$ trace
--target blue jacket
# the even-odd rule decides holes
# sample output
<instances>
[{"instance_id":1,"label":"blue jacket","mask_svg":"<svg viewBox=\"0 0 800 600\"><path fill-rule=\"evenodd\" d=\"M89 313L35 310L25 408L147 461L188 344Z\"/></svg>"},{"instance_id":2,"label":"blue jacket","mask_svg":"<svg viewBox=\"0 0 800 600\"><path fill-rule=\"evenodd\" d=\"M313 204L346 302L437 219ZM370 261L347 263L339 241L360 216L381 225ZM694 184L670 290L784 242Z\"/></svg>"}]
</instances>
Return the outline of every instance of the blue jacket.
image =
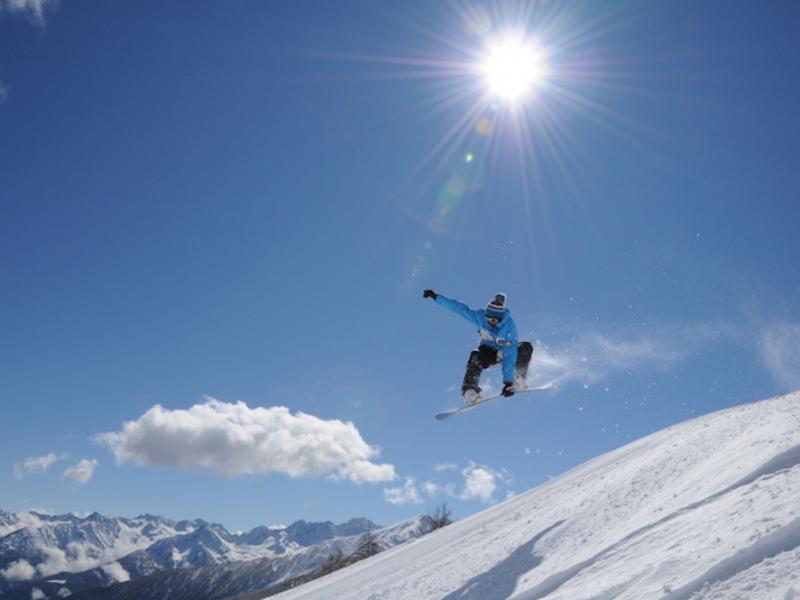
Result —
<instances>
[{"instance_id":1,"label":"blue jacket","mask_svg":"<svg viewBox=\"0 0 800 600\"><path fill-rule=\"evenodd\" d=\"M434 301L438 304L461 316L478 327L478 331L481 338L480 344L490 347L502 353L502 370L504 382L514 381L514 369L517 358L517 352L518 336L516 326L507 309L504 318L495 327L487 322L484 309L473 310L464 304L439 293Z\"/></svg>"}]
</instances>

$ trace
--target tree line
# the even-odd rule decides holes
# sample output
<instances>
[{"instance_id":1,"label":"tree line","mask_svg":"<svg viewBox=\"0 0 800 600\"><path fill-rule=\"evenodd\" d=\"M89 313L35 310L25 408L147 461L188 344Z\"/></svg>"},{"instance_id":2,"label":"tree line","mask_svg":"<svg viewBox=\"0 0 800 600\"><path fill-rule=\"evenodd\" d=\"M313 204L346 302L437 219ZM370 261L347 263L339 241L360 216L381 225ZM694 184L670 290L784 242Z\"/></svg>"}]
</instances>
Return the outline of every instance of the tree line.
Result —
<instances>
[{"instance_id":1,"label":"tree line","mask_svg":"<svg viewBox=\"0 0 800 600\"><path fill-rule=\"evenodd\" d=\"M358 541L356 549L351 555L345 555L340 547L336 547L327 557L317 575L323 576L381 552L385 549L377 540L374 532L370 530L362 534ZM427 529L426 534L446 526L452 523L452 511L445 502L425 516Z\"/></svg>"}]
</instances>

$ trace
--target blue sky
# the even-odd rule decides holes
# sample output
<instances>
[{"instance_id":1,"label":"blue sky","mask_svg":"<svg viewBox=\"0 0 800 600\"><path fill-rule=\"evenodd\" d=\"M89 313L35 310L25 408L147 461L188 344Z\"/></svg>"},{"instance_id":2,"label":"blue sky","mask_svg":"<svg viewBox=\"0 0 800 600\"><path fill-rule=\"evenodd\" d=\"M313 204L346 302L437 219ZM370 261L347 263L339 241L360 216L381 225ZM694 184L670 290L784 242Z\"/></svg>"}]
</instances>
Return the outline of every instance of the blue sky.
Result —
<instances>
[{"instance_id":1,"label":"blue sky","mask_svg":"<svg viewBox=\"0 0 800 600\"><path fill-rule=\"evenodd\" d=\"M0 428L0 508L202 517L238 529L299 519L340 521L358 514L387 525L447 501L459 518L546 480L593 456L686 418L800 388L798 207L799 8L792 2L459 3L403 2L59 2L0 2L0 299L2 424ZM478 307L503 290L522 336L535 344L531 381L558 381L557 391L503 400L442 424L432 414L456 404L465 361L477 338L470 325L420 297L428 287ZM490 43L513 30L544 48L548 74L529 96L515 104L492 98L478 69ZM499 374L488 372L485 381L496 388Z\"/></svg>"}]
</instances>

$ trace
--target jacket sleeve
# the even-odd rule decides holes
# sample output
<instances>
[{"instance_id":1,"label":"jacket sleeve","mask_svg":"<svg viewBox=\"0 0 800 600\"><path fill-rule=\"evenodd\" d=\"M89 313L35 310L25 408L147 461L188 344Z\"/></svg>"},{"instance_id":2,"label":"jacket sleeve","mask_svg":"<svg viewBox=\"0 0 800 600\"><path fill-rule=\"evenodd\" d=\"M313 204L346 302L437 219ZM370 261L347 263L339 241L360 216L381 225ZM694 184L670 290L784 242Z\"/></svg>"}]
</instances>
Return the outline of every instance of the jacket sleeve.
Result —
<instances>
[{"instance_id":1,"label":"jacket sleeve","mask_svg":"<svg viewBox=\"0 0 800 600\"><path fill-rule=\"evenodd\" d=\"M440 294L438 294L435 301L439 305L462 317L471 323L481 328L480 314L478 310L471 309L466 305L460 302Z\"/></svg>"},{"instance_id":2,"label":"jacket sleeve","mask_svg":"<svg viewBox=\"0 0 800 600\"><path fill-rule=\"evenodd\" d=\"M510 382L514 381L514 376L518 353L517 347L518 343L518 336L515 324L512 319L507 334L506 341L508 345L503 351L502 369L504 382Z\"/></svg>"}]
</instances>

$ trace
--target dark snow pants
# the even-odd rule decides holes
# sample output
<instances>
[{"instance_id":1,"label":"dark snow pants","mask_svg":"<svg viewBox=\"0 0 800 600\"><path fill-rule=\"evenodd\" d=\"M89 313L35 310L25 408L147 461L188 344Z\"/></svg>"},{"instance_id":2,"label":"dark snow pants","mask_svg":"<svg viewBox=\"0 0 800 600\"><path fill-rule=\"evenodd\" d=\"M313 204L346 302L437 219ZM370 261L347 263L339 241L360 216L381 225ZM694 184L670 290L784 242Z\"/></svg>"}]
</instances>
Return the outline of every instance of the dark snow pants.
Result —
<instances>
[{"instance_id":1,"label":"dark snow pants","mask_svg":"<svg viewBox=\"0 0 800 600\"><path fill-rule=\"evenodd\" d=\"M485 345L480 345L477 350L472 351L468 360L464 377L462 384L462 393L469 389L473 389L480 392L479 381L482 371L496 364L500 363L502 359L497 350ZM525 341L519 343L517 347L517 360L515 366L515 377L525 379L532 356L533 352L533 345L529 342Z\"/></svg>"}]
</instances>

